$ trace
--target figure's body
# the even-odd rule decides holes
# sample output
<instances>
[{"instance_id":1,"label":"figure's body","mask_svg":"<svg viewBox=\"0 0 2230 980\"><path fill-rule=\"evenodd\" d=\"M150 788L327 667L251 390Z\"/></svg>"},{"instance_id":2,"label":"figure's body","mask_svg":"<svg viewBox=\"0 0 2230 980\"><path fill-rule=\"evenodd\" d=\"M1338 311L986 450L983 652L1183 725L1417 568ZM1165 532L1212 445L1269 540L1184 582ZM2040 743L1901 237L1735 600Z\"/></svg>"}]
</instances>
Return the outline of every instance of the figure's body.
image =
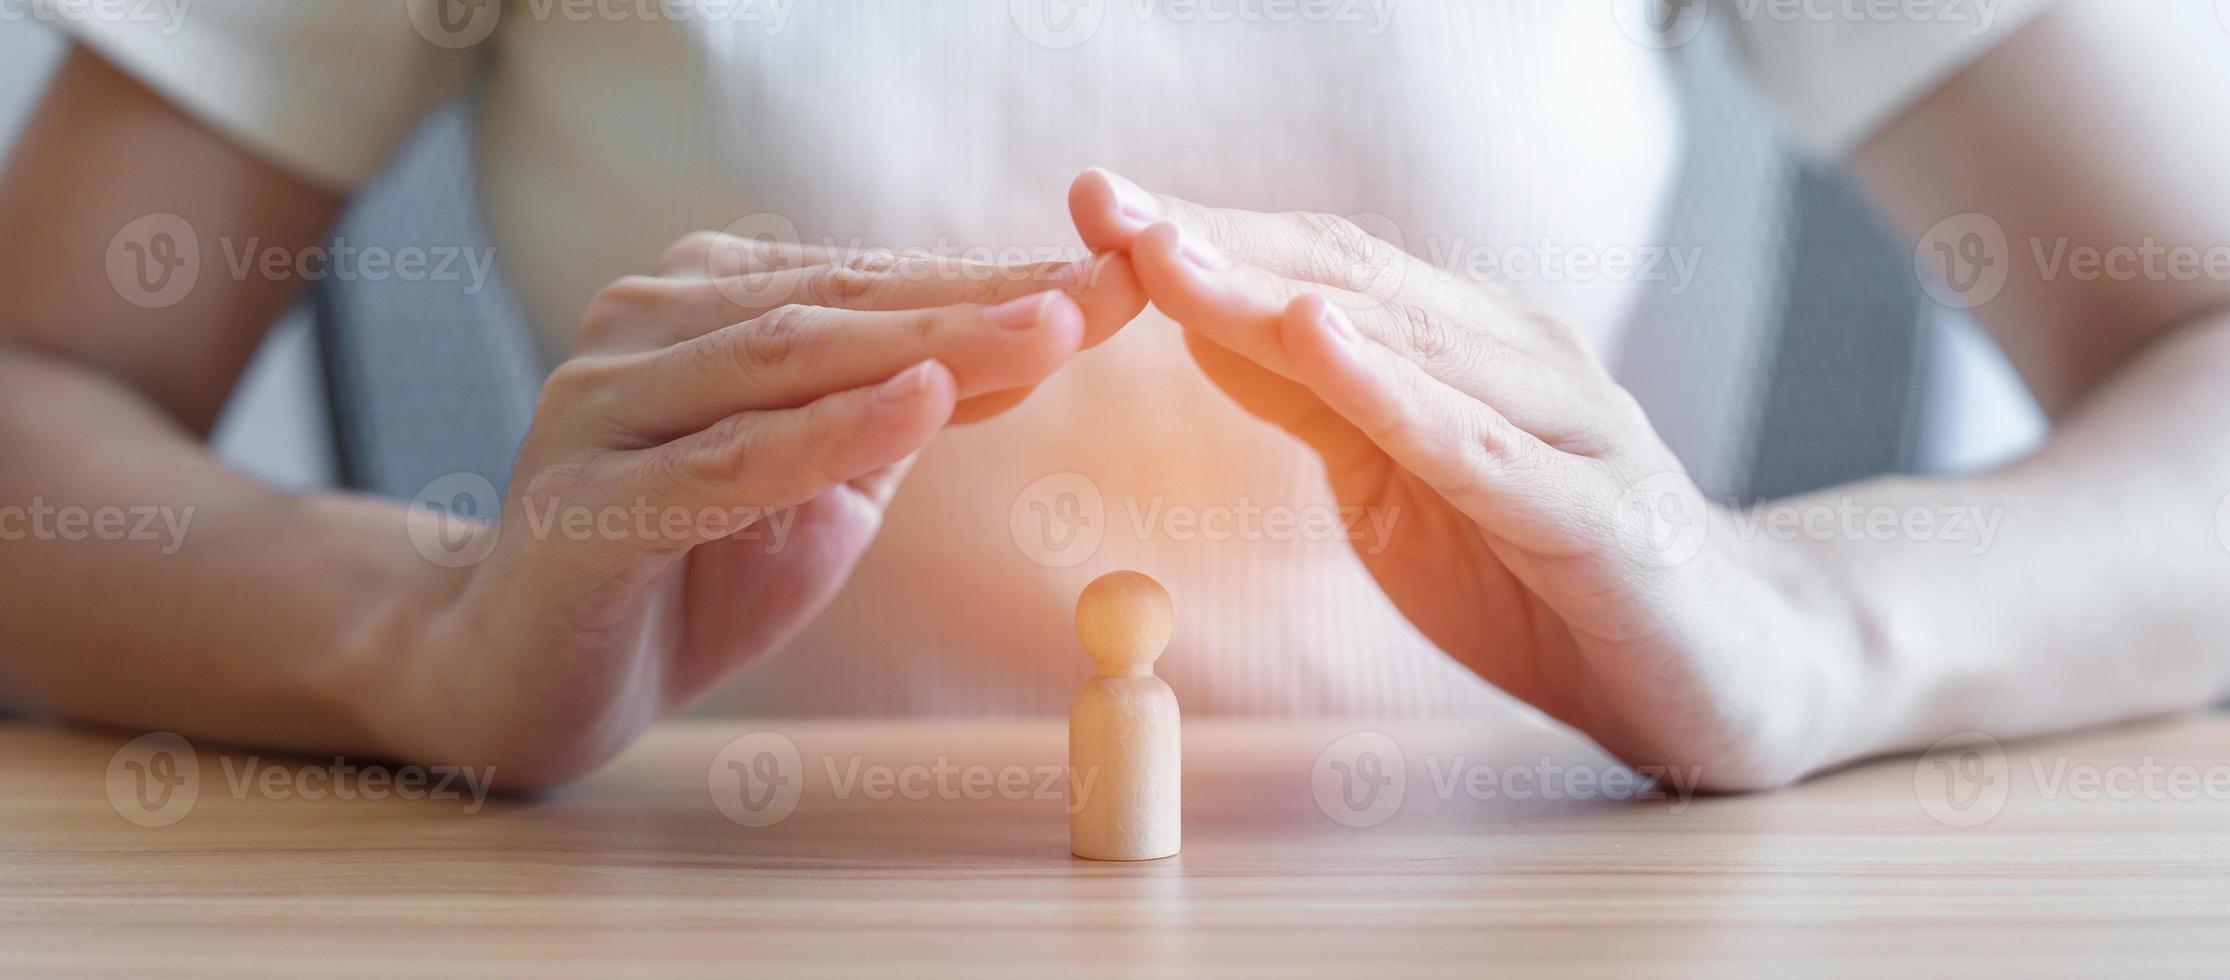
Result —
<instances>
[{"instance_id":1,"label":"figure's body","mask_svg":"<svg viewBox=\"0 0 2230 980\"><path fill-rule=\"evenodd\" d=\"M1076 856L1098 860L1149 860L1174 855L1181 847L1181 719L1175 695L1168 685L1153 674L1153 664L1166 647L1173 623L1172 605L1166 591L1151 578L1134 572L1113 572L1094 581L1078 600L1078 636L1096 664L1096 674L1079 689L1070 709L1069 756L1071 850Z\"/></svg>"}]
</instances>

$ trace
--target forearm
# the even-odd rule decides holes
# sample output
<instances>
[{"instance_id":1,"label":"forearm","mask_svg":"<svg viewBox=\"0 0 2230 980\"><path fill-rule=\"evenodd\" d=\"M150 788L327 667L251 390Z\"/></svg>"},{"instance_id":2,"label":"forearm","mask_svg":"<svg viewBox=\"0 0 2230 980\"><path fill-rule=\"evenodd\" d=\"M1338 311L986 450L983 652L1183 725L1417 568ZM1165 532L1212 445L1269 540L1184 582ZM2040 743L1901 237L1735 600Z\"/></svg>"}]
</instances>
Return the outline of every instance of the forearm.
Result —
<instances>
[{"instance_id":1,"label":"forearm","mask_svg":"<svg viewBox=\"0 0 2230 980\"><path fill-rule=\"evenodd\" d=\"M20 706L98 722L297 750L377 753L383 748L365 716L397 644L398 609L426 590L440 570L417 555L406 535L402 509L358 497L284 494L224 468L171 420L121 384L71 361L0 346L0 525L0 620L9 624L0 656L0 692Z\"/></svg>"},{"instance_id":2,"label":"forearm","mask_svg":"<svg viewBox=\"0 0 2230 980\"><path fill-rule=\"evenodd\" d=\"M1774 512L1837 512L1833 534L1799 534L1790 544L1800 562L1853 604L1829 629L1843 634L1834 643L1859 655L1851 703L1828 764L1885 751L1923 747L1944 734L1972 730L2007 738L2202 706L2230 690L2230 549L2217 525L2217 509L2230 485L2230 318L2218 316L2165 336L2103 383L2062 420L2048 446L2014 466L1993 473L1947 480L1890 479L1782 502L1745 516L1758 536L1769 537Z\"/></svg>"}]
</instances>

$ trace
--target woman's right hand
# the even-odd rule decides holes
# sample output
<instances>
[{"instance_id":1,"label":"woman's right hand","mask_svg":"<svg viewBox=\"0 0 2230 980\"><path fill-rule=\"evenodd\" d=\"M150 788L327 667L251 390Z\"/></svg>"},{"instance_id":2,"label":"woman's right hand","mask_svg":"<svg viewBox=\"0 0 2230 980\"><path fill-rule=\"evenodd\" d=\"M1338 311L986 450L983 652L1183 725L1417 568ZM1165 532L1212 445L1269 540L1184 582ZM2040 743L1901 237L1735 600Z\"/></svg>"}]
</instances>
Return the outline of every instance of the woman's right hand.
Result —
<instances>
[{"instance_id":1,"label":"woman's right hand","mask_svg":"<svg viewBox=\"0 0 2230 980\"><path fill-rule=\"evenodd\" d=\"M495 525L472 525L462 554L478 559L458 569L436 569L429 591L384 625L374 647L407 651L403 668L373 694L380 742L399 758L496 766L496 780L509 787L541 786L577 775L616 752L644 727L795 634L830 600L876 532L884 508L915 454L946 425L1007 410L1083 348L1104 339L1140 313L1145 299L1124 255L1028 266L993 266L914 254L848 253L699 233L670 248L653 276L619 279L593 300L573 353L547 381ZM414 534L432 538L448 517L413 509Z\"/></svg>"}]
</instances>

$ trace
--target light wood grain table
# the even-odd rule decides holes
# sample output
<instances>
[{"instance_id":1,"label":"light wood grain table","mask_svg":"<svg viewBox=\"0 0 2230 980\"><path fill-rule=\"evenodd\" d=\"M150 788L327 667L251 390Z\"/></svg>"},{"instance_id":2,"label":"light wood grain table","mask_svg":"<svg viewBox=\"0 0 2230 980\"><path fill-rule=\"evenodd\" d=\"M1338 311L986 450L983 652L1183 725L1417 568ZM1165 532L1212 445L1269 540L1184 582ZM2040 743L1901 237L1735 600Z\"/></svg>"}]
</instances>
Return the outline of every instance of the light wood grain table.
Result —
<instances>
[{"instance_id":1,"label":"light wood grain table","mask_svg":"<svg viewBox=\"0 0 2230 980\"><path fill-rule=\"evenodd\" d=\"M1604 800L1597 787L1623 773L1574 737L1529 726L1477 729L1191 722L1186 729L1184 853L1160 862L1103 865L1067 856L1062 793L1040 776L1064 760L1059 723L1013 725L743 721L667 723L595 777L535 800L444 798L427 784L334 771L332 761L256 757L193 745L190 757L110 732L0 725L0 973L501 975L718 974L1038 977L1061 965L1109 975L1402 976L1526 972L1560 975L2221 975L2230 968L2230 718L2212 716L1867 765L1777 793L1732 798ZM179 807L185 772L199 773L190 807Z\"/></svg>"}]
</instances>

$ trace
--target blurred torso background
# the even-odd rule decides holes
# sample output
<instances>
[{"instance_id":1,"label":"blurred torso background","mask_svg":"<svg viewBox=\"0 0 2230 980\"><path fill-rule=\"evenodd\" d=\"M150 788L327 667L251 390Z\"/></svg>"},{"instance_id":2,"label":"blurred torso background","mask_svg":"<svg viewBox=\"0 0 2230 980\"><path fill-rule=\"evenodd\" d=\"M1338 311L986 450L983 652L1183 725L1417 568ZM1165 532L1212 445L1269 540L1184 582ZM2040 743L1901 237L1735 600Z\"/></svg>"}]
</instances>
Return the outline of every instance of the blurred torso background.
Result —
<instances>
[{"instance_id":1,"label":"blurred torso background","mask_svg":"<svg viewBox=\"0 0 2230 980\"><path fill-rule=\"evenodd\" d=\"M369 179L426 109L475 86L472 135L489 235L550 363L563 356L589 297L692 230L729 228L848 248L915 248L992 261L1037 261L1081 255L1062 200L1067 182L1084 167L1106 166L1187 198L1243 209L1340 213L1452 274L1484 275L1576 325L1614 356L1641 278L1684 274L1657 234L1681 134L1661 50L1637 34L1649 0L1594 2L1075 3L673 2L649 6L519 2L479 9L482 20L427 29L386 3L277 9L237 0L201 0L190 29L165 39L87 25L80 34L142 74L208 75L210 89L268 92L253 108L169 90L251 145L334 187ZM1178 605L1177 635L1159 668L1194 714L1447 715L1505 709L1506 700L1428 645L1379 592L1351 551L1403 515L1339 513L1312 454L1217 393L1188 358L1176 327L1151 309L1107 346L1083 356L1009 416L947 433L922 456L848 588L790 649L746 668L708 707L757 713L1005 714L1059 712L1088 668L1073 638L1072 603L1085 582L1112 568L1139 568L1166 583Z\"/></svg>"}]
</instances>

